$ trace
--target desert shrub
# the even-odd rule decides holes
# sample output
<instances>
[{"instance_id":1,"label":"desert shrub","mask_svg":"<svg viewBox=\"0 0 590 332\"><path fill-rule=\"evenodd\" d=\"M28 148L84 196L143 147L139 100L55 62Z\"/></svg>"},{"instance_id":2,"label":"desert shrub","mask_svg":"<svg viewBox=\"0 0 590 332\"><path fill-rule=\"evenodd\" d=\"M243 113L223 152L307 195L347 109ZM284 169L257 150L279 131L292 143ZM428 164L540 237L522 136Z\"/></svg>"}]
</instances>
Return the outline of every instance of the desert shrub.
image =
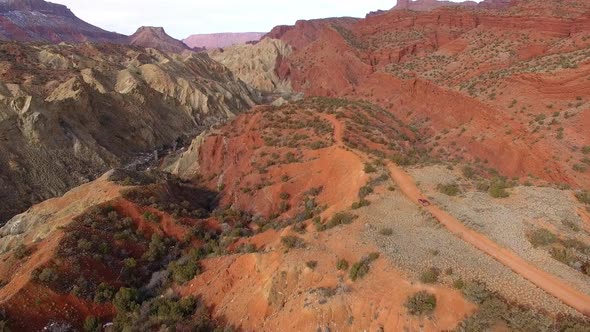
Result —
<instances>
[{"instance_id":1,"label":"desert shrub","mask_svg":"<svg viewBox=\"0 0 590 332\"><path fill-rule=\"evenodd\" d=\"M357 262L353 264L350 270L349 274L349 278L353 281L355 281L362 278L368 273L370 268L369 264L366 260L362 260L359 262Z\"/></svg>"},{"instance_id":2,"label":"desert shrub","mask_svg":"<svg viewBox=\"0 0 590 332\"><path fill-rule=\"evenodd\" d=\"M491 293L489 293L484 284L477 282L473 281L469 281L464 283L462 290L465 297L469 300L477 304L481 304L487 299L491 297Z\"/></svg>"},{"instance_id":3,"label":"desert shrub","mask_svg":"<svg viewBox=\"0 0 590 332\"><path fill-rule=\"evenodd\" d=\"M367 260L370 262L372 262L376 260L380 257L380 254L377 252L373 252L371 253L367 256Z\"/></svg>"},{"instance_id":4,"label":"desert shrub","mask_svg":"<svg viewBox=\"0 0 590 332\"><path fill-rule=\"evenodd\" d=\"M464 289L465 283L462 278L457 278L459 279L454 280L453 285L454 288L460 290Z\"/></svg>"},{"instance_id":5,"label":"desert shrub","mask_svg":"<svg viewBox=\"0 0 590 332\"><path fill-rule=\"evenodd\" d=\"M89 316L84 320L83 327L84 331L88 332L92 332L99 331L100 329L100 323L97 317L93 316Z\"/></svg>"},{"instance_id":6,"label":"desert shrub","mask_svg":"<svg viewBox=\"0 0 590 332\"><path fill-rule=\"evenodd\" d=\"M281 242L285 247L289 249L298 248L302 248L305 246L305 242L300 238L296 236L285 236L281 238Z\"/></svg>"},{"instance_id":7,"label":"desert shrub","mask_svg":"<svg viewBox=\"0 0 590 332\"><path fill-rule=\"evenodd\" d=\"M178 300L165 297L161 297L154 300L149 303L149 315L151 323L161 323L174 324L174 323L182 320L193 313L197 307L197 302L195 298L191 296Z\"/></svg>"},{"instance_id":8,"label":"desert shrub","mask_svg":"<svg viewBox=\"0 0 590 332\"><path fill-rule=\"evenodd\" d=\"M139 294L138 290L134 288L130 288L122 287L115 295L113 300L113 304L118 312L124 313L131 312L135 310L139 307Z\"/></svg>"},{"instance_id":9,"label":"desert shrub","mask_svg":"<svg viewBox=\"0 0 590 332\"><path fill-rule=\"evenodd\" d=\"M380 234L384 236L390 236L394 234L393 229L389 228L384 228L379 231L379 235Z\"/></svg>"},{"instance_id":10,"label":"desert shrub","mask_svg":"<svg viewBox=\"0 0 590 332\"><path fill-rule=\"evenodd\" d=\"M361 199L363 199L374 192L374 189L369 185L365 185L359 189L358 197Z\"/></svg>"},{"instance_id":11,"label":"desert shrub","mask_svg":"<svg viewBox=\"0 0 590 332\"><path fill-rule=\"evenodd\" d=\"M363 207L370 206L371 204L371 202L365 199L361 199L361 200L352 204L351 209L355 210L359 209Z\"/></svg>"},{"instance_id":12,"label":"desert shrub","mask_svg":"<svg viewBox=\"0 0 590 332\"><path fill-rule=\"evenodd\" d=\"M180 284L183 284L191 280L199 273L201 269L199 263L195 261L192 257L183 257L179 261L171 262L168 267L168 268L174 281Z\"/></svg>"},{"instance_id":13,"label":"desert shrub","mask_svg":"<svg viewBox=\"0 0 590 332\"><path fill-rule=\"evenodd\" d=\"M582 153L586 155L589 154L590 154L590 146L584 146L582 149Z\"/></svg>"},{"instance_id":14,"label":"desert shrub","mask_svg":"<svg viewBox=\"0 0 590 332\"><path fill-rule=\"evenodd\" d=\"M450 183L448 184L439 184L437 187L438 191L446 195L451 196L456 196L460 193L460 189L457 183Z\"/></svg>"},{"instance_id":15,"label":"desert shrub","mask_svg":"<svg viewBox=\"0 0 590 332\"><path fill-rule=\"evenodd\" d=\"M106 303L111 301L115 293L115 289L111 286L105 283L100 283L95 292L94 298L94 302L101 303Z\"/></svg>"},{"instance_id":16,"label":"desert shrub","mask_svg":"<svg viewBox=\"0 0 590 332\"><path fill-rule=\"evenodd\" d=\"M372 252L367 257L363 257L359 262L353 264L349 272L349 278L353 281L363 278L369 272L370 268L370 264L374 261L379 258L380 254L376 252Z\"/></svg>"},{"instance_id":17,"label":"desert shrub","mask_svg":"<svg viewBox=\"0 0 590 332\"><path fill-rule=\"evenodd\" d=\"M476 173L472 166L465 166L462 168L462 172L463 176L469 179L473 179L475 177Z\"/></svg>"},{"instance_id":18,"label":"desert shrub","mask_svg":"<svg viewBox=\"0 0 590 332\"><path fill-rule=\"evenodd\" d=\"M334 215L330 220L327 225L326 225L328 229L336 227L345 224L349 224L353 222L356 218L357 217L349 213L343 212L339 212Z\"/></svg>"},{"instance_id":19,"label":"desert shrub","mask_svg":"<svg viewBox=\"0 0 590 332\"><path fill-rule=\"evenodd\" d=\"M307 263L306 261L306 266L311 269L314 270L317 266L318 262L316 261L308 261Z\"/></svg>"},{"instance_id":20,"label":"desert shrub","mask_svg":"<svg viewBox=\"0 0 590 332\"><path fill-rule=\"evenodd\" d=\"M143 217L146 221L148 221L156 223L160 222L160 217L156 215L149 211L145 211L147 212L144 212Z\"/></svg>"},{"instance_id":21,"label":"desert shrub","mask_svg":"<svg viewBox=\"0 0 590 332\"><path fill-rule=\"evenodd\" d=\"M369 174L377 172L377 168L372 164L367 163L364 167L364 172Z\"/></svg>"},{"instance_id":22,"label":"desert shrub","mask_svg":"<svg viewBox=\"0 0 590 332\"><path fill-rule=\"evenodd\" d=\"M40 270L34 270L32 276L34 280L37 280L42 283L48 284L53 282L57 280L58 279L58 275L56 271L52 268L51 267L47 267Z\"/></svg>"},{"instance_id":23,"label":"desert shrub","mask_svg":"<svg viewBox=\"0 0 590 332\"><path fill-rule=\"evenodd\" d=\"M432 294L426 291L421 291L414 294L407 299L405 305L409 313L413 315L418 315L431 314L435 310L437 303L436 297Z\"/></svg>"},{"instance_id":24,"label":"desert shrub","mask_svg":"<svg viewBox=\"0 0 590 332\"><path fill-rule=\"evenodd\" d=\"M550 231L546 229L543 228L539 228L532 232L529 236L529 240L531 244L535 247L545 246L554 243L558 240L556 235L554 234Z\"/></svg>"},{"instance_id":25,"label":"desert shrub","mask_svg":"<svg viewBox=\"0 0 590 332\"><path fill-rule=\"evenodd\" d=\"M13 254L16 259L21 260L27 257L32 253L30 249L29 249L23 244L19 244L14 250Z\"/></svg>"},{"instance_id":26,"label":"desert shrub","mask_svg":"<svg viewBox=\"0 0 590 332\"><path fill-rule=\"evenodd\" d=\"M284 200L288 200L290 198L290 194L286 193L287 192L283 192L281 193L280 194L280 199Z\"/></svg>"},{"instance_id":27,"label":"desert shrub","mask_svg":"<svg viewBox=\"0 0 590 332\"><path fill-rule=\"evenodd\" d=\"M573 170L577 172L584 173L588 170L587 166L583 164L574 164L572 167Z\"/></svg>"},{"instance_id":28,"label":"desert shrub","mask_svg":"<svg viewBox=\"0 0 590 332\"><path fill-rule=\"evenodd\" d=\"M507 186L505 180L501 178L497 177L491 181L488 191L491 197L496 198L505 198L510 196L510 195L506 190Z\"/></svg>"},{"instance_id":29,"label":"desert shrub","mask_svg":"<svg viewBox=\"0 0 590 332\"><path fill-rule=\"evenodd\" d=\"M584 204L590 205L590 191L583 190L585 191L576 192L576 197L578 200L580 202Z\"/></svg>"},{"instance_id":30,"label":"desert shrub","mask_svg":"<svg viewBox=\"0 0 590 332\"><path fill-rule=\"evenodd\" d=\"M340 259L337 261L336 268L339 270L344 270L342 271L348 270L349 266L349 262L344 259Z\"/></svg>"},{"instance_id":31,"label":"desert shrub","mask_svg":"<svg viewBox=\"0 0 590 332\"><path fill-rule=\"evenodd\" d=\"M423 283L436 283L438 280L440 273L439 269L433 268L428 269L428 270L423 272L420 277L420 281Z\"/></svg>"}]
</instances>

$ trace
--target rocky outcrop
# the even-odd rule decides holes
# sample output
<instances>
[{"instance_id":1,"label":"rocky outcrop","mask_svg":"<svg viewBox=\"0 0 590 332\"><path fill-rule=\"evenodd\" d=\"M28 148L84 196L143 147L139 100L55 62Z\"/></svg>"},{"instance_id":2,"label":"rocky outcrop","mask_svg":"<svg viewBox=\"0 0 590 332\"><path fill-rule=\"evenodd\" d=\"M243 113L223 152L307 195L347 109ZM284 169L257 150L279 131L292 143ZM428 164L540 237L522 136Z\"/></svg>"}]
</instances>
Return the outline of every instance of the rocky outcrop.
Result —
<instances>
[{"instance_id":1,"label":"rocky outcrop","mask_svg":"<svg viewBox=\"0 0 590 332\"><path fill-rule=\"evenodd\" d=\"M427 11L441 7L454 6L478 8L491 9L504 9L509 7L514 0L485 0L480 2L470 1L457 2L442 0L398 0L396 6L394 6L393 10Z\"/></svg>"},{"instance_id":2,"label":"rocky outcrop","mask_svg":"<svg viewBox=\"0 0 590 332\"><path fill-rule=\"evenodd\" d=\"M32 203L62 194L69 189L91 179L109 169L133 161L136 155L172 143L180 137L232 117L237 113L247 110L257 102L257 93L234 77L230 71L204 54L169 55L153 49L144 49L113 45L45 46L29 46L13 43L2 43L0 47L0 160L0 221L4 221L10 216L25 209Z\"/></svg>"},{"instance_id":3,"label":"rocky outcrop","mask_svg":"<svg viewBox=\"0 0 590 332\"><path fill-rule=\"evenodd\" d=\"M589 105L579 87L587 85L580 78L586 76L589 42L585 32L590 27L588 17L590 5L587 1L496 0L480 2L477 6L452 4L426 11L408 10L393 10L359 20L335 19L300 21L294 26L278 26L266 36L277 37L293 47L293 52L282 64L279 77L290 81L294 90L309 96L339 97L370 100L378 103L409 123L414 123L425 130L425 136L441 137L453 130L467 131L462 137L471 137L471 141L435 139L430 146L441 154L472 161L488 160L490 166L509 177L534 176L553 183L564 183L581 188L589 186L590 178L581 162L586 163L587 157L566 147L590 146L590 137L580 124ZM560 124L562 131L539 137L537 133L547 125L527 118L547 118L566 113L567 118L550 122ZM433 91L430 96L416 96L419 90L406 88L424 85ZM400 2L399 6L410 5L439 5L443 3L423 0L414 2ZM550 162L554 155L569 155L571 161ZM477 114L459 110L458 99L461 105L472 105L471 109L478 109ZM569 81L576 90L556 88ZM549 79L553 80L550 90L559 92L546 93ZM462 119L451 124L444 119ZM520 113L514 113L517 103ZM526 115L525 109L535 111Z\"/></svg>"},{"instance_id":4,"label":"rocky outcrop","mask_svg":"<svg viewBox=\"0 0 590 332\"><path fill-rule=\"evenodd\" d=\"M0 39L23 41L43 41L55 43L66 42L103 42L124 43L128 40L126 36L104 30L89 24L79 19L65 6L40 0L0 0Z\"/></svg>"},{"instance_id":5,"label":"rocky outcrop","mask_svg":"<svg viewBox=\"0 0 590 332\"><path fill-rule=\"evenodd\" d=\"M290 46L280 40L267 38L256 44L237 45L224 49L218 49L210 51L209 54L212 58L230 69L239 79L260 90L278 92L290 92L291 88L289 82L280 78L277 74L277 69L281 66L282 60L290 55L292 51Z\"/></svg>"},{"instance_id":6,"label":"rocky outcrop","mask_svg":"<svg viewBox=\"0 0 590 332\"><path fill-rule=\"evenodd\" d=\"M134 34L129 37L129 43L130 45L156 49L167 52L180 53L186 50L190 50L188 46L182 42L168 35L162 27L140 27Z\"/></svg>"},{"instance_id":7,"label":"rocky outcrop","mask_svg":"<svg viewBox=\"0 0 590 332\"><path fill-rule=\"evenodd\" d=\"M245 44L249 42L254 42L260 40L264 33L256 32L247 32L243 33L223 33L201 34L193 34L182 41L191 48L204 48L206 49L223 48L234 45Z\"/></svg>"},{"instance_id":8,"label":"rocky outcrop","mask_svg":"<svg viewBox=\"0 0 590 332\"><path fill-rule=\"evenodd\" d=\"M352 18L345 17L341 18L329 18L325 19L303 20L297 21L295 25L291 26L282 25L274 28L267 34L263 37L265 38L280 39L296 49L304 47L311 42L316 40L326 27L330 27L335 25L347 29L360 20L356 18Z\"/></svg>"}]
</instances>

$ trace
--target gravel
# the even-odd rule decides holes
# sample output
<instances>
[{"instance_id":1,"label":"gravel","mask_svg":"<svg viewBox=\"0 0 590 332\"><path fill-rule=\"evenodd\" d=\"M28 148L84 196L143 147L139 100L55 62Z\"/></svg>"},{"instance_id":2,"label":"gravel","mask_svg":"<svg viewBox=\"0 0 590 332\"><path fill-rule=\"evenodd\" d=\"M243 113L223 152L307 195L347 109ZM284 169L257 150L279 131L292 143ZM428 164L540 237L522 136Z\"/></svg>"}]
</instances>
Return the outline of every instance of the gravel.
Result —
<instances>
[{"instance_id":1,"label":"gravel","mask_svg":"<svg viewBox=\"0 0 590 332\"><path fill-rule=\"evenodd\" d=\"M407 274L412 279L417 281L421 273L433 267L438 268L441 272L440 282L451 285L455 279L477 280L485 283L490 290L497 292L512 301L551 312L579 315L576 311L570 308L498 262L450 233L434 219L403 196L400 191L385 193L368 207L358 211L361 218L366 224L364 237L379 246L383 253L387 255L396 267ZM380 229L389 228L394 231L391 236L380 235ZM454 272L446 276L445 271L450 268Z\"/></svg>"}]
</instances>

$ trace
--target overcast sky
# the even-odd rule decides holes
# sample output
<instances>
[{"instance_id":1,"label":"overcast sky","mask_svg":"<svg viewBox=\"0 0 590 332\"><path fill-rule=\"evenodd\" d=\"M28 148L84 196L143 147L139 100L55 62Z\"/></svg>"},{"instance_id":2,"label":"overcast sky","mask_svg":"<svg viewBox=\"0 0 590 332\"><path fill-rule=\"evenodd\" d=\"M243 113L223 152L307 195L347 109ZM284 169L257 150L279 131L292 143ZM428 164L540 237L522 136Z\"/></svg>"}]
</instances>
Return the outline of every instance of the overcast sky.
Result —
<instances>
[{"instance_id":1,"label":"overcast sky","mask_svg":"<svg viewBox=\"0 0 590 332\"><path fill-rule=\"evenodd\" d=\"M163 26L169 34L176 38L181 39L196 33L231 32L267 32L275 26L283 24L294 24L295 20L342 16L364 17L369 11L392 8L397 0L251 0L48 0L66 5L82 20L110 31L114 31L128 35L134 33L139 26Z\"/></svg>"}]
</instances>

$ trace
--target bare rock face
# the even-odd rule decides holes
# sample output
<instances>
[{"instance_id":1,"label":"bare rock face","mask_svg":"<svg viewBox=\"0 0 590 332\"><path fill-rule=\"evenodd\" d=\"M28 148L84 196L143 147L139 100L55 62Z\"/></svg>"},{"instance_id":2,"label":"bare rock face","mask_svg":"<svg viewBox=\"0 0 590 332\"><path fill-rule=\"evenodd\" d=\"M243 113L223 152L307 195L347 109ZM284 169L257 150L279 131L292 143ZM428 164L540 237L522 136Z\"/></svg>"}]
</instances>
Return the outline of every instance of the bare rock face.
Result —
<instances>
[{"instance_id":1,"label":"bare rock face","mask_svg":"<svg viewBox=\"0 0 590 332\"><path fill-rule=\"evenodd\" d=\"M188 46L182 42L168 35L162 27L140 27L134 34L129 37L129 44L131 45L149 48L153 48L167 52L180 53L186 50L190 50Z\"/></svg>"},{"instance_id":2,"label":"bare rock face","mask_svg":"<svg viewBox=\"0 0 590 332\"><path fill-rule=\"evenodd\" d=\"M55 43L66 42L102 42L125 43L128 38L123 35L106 31L80 20L65 6L40 0L0 0L0 39L23 41L46 41Z\"/></svg>"},{"instance_id":3,"label":"bare rock face","mask_svg":"<svg viewBox=\"0 0 590 332\"><path fill-rule=\"evenodd\" d=\"M280 40L265 38L261 42L254 44L237 45L223 49L216 49L209 52L209 56L229 68L239 79L260 90L278 92L291 92L291 87L288 81L280 79L277 73L277 68L279 68L283 59L289 56L293 50L284 42Z\"/></svg>"},{"instance_id":4,"label":"bare rock face","mask_svg":"<svg viewBox=\"0 0 590 332\"><path fill-rule=\"evenodd\" d=\"M234 45L245 44L249 42L255 42L260 40L265 33L255 32L248 32L244 33L224 33L202 34L191 35L182 41L191 48L204 48L206 49L223 48Z\"/></svg>"},{"instance_id":5,"label":"bare rock face","mask_svg":"<svg viewBox=\"0 0 590 332\"><path fill-rule=\"evenodd\" d=\"M201 128L232 117L257 103L257 94L243 82L236 80L229 70L206 55L189 52L184 55L167 54L153 49L141 49L118 45L69 45L35 46L14 43L0 43L0 155L0 222L25 209L32 203L62 194L72 187L92 179L110 168L128 164L141 152L150 152L159 147L175 142L179 137L196 132Z\"/></svg>"},{"instance_id":6,"label":"bare rock face","mask_svg":"<svg viewBox=\"0 0 590 332\"><path fill-rule=\"evenodd\" d=\"M511 0L485 0L481 2L470 1L456 2L444 0L398 0L396 6L392 9L397 10L428 11L437 8L448 6L474 7L489 9L504 9L510 6L513 1Z\"/></svg>"}]
</instances>

